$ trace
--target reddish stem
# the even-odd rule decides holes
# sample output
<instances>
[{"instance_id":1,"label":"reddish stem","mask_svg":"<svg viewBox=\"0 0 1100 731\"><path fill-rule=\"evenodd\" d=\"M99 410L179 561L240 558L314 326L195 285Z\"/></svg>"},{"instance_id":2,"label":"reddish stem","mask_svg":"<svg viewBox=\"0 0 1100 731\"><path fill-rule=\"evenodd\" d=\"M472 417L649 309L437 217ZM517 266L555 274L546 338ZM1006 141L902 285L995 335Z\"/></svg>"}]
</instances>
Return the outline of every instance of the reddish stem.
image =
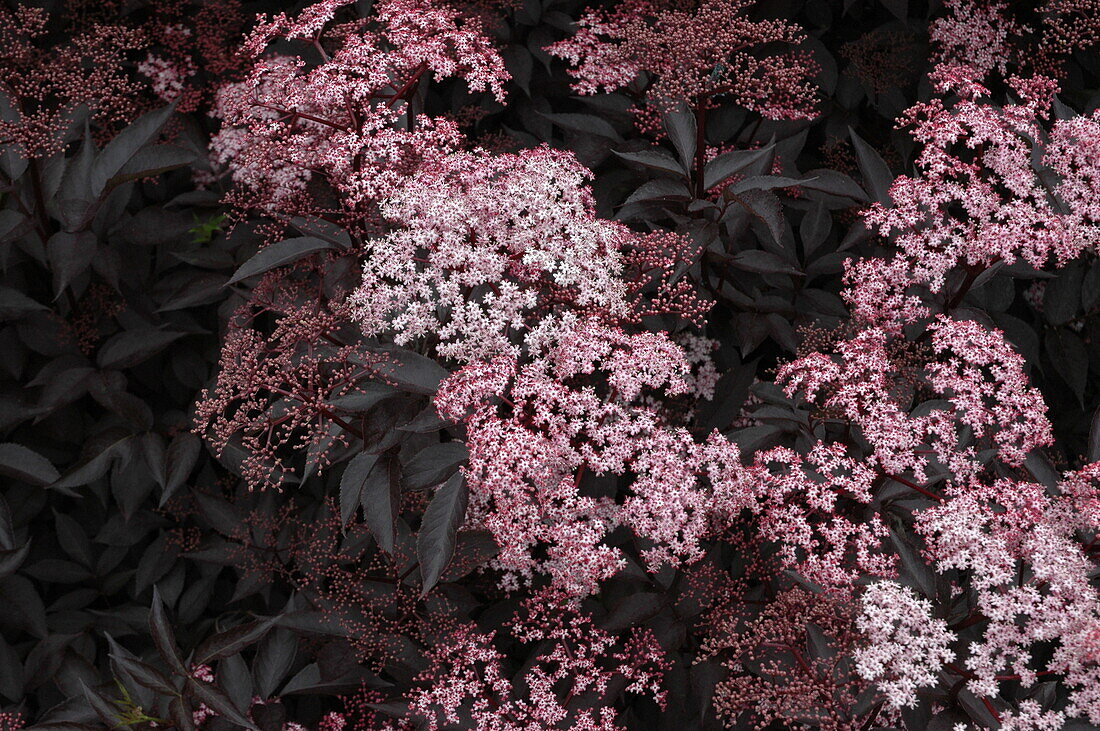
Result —
<instances>
[{"instance_id":1,"label":"reddish stem","mask_svg":"<svg viewBox=\"0 0 1100 731\"><path fill-rule=\"evenodd\" d=\"M925 496L942 503L945 500L940 496L925 489L906 479L896 475L888 475L889 478L914 490Z\"/></svg>"},{"instance_id":2,"label":"reddish stem","mask_svg":"<svg viewBox=\"0 0 1100 731\"><path fill-rule=\"evenodd\" d=\"M694 109L694 113L696 124L696 139L694 159L695 197L699 199L703 198L706 192L705 185L704 171L705 167L706 139L705 131L706 127L706 102L702 101L697 103Z\"/></svg>"},{"instance_id":3,"label":"reddish stem","mask_svg":"<svg viewBox=\"0 0 1100 731\"><path fill-rule=\"evenodd\" d=\"M347 127L338 124L326 119L295 110L281 108L259 102L252 102L256 106L273 111L280 112L298 118L306 119L342 131L348 131Z\"/></svg>"}]
</instances>

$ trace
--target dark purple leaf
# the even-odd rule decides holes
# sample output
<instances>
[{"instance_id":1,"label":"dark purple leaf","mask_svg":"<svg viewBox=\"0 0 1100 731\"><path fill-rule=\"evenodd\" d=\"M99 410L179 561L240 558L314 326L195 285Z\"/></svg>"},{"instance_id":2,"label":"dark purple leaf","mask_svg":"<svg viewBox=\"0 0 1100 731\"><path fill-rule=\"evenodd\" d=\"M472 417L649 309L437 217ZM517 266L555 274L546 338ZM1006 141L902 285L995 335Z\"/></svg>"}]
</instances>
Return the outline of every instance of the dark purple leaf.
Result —
<instances>
[{"instance_id":1,"label":"dark purple leaf","mask_svg":"<svg viewBox=\"0 0 1100 731\"><path fill-rule=\"evenodd\" d=\"M319 252L337 249L332 243L313 237L298 237L267 245L241 266L228 281L227 284L233 284L279 267L288 265Z\"/></svg>"},{"instance_id":2,"label":"dark purple leaf","mask_svg":"<svg viewBox=\"0 0 1100 731\"><path fill-rule=\"evenodd\" d=\"M468 499L468 489L463 474L458 472L436 491L425 511L417 542L417 554L420 564L422 580L422 595L426 595L435 585L450 562L454 552L457 533L464 521Z\"/></svg>"},{"instance_id":3,"label":"dark purple leaf","mask_svg":"<svg viewBox=\"0 0 1100 731\"><path fill-rule=\"evenodd\" d=\"M0 444L0 474L37 486L48 485L57 481L60 476L57 470L50 461L28 448L18 444L10 443Z\"/></svg>"}]
</instances>

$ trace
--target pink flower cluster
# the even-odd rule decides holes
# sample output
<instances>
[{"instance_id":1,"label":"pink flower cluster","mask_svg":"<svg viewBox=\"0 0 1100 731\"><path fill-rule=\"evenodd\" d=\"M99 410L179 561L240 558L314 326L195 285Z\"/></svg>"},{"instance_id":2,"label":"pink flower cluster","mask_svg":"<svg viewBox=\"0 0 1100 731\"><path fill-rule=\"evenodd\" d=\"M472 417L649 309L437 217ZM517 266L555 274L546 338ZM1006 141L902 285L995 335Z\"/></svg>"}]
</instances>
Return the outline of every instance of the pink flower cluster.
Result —
<instances>
[{"instance_id":1,"label":"pink flower cluster","mask_svg":"<svg viewBox=\"0 0 1100 731\"><path fill-rule=\"evenodd\" d=\"M979 78L983 78L995 69L1004 75L1010 63L1016 62L1018 51L1011 42L1029 30L1007 15L1007 3L998 1L946 0L945 5L948 13L934 20L929 26L929 36L935 49L933 60L939 63L943 62L964 64L973 69Z\"/></svg>"},{"instance_id":2,"label":"pink flower cluster","mask_svg":"<svg viewBox=\"0 0 1100 731\"><path fill-rule=\"evenodd\" d=\"M592 196L585 184L590 173L569 154L542 147L516 154L492 155L482 151L454 152L424 164L382 203L381 211L394 230L369 243L364 258L363 285L350 297L365 333L372 335L387 330L402 344L430 336L440 356L464 362L511 352L515 338L524 334L551 308L594 312L613 319L627 318L631 309L624 273L624 253L638 236L620 224L596 218Z\"/></svg>"},{"instance_id":3,"label":"pink flower cluster","mask_svg":"<svg viewBox=\"0 0 1100 731\"><path fill-rule=\"evenodd\" d=\"M440 356L464 362L512 351L518 341L540 322L545 329L558 311L598 316L613 322L639 319L642 315L673 312L698 321L708 307L684 279L668 285L667 277L692 248L686 237L668 233L641 234L595 215L595 204L586 182L591 174L571 155L542 146L514 154L493 155L483 150L456 151L427 160L381 203L381 212L392 231L369 242L364 258L363 284L350 298L365 333L391 332L400 344L429 337Z\"/></svg>"},{"instance_id":4,"label":"pink flower cluster","mask_svg":"<svg viewBox=\"0 0 1100 731\"><path fill-rule=\"evenodd\" d=\"M196 407L196 429L208 437L217 455L235 459L234 454L243 453L242 472L251 487L278 487L298 470L284 459L295 450L306 451L306 471L324 471L329 450L349 443L354 435L363 436L344 419L355 421L359 415L342 405L341 397L353 397L362 391L361 383L378 379L384 358L357 345L334 343L325 339L348 318L341 304L325 304L319 290L307 280L324 267L304 264L290 277L279 271L266 276L253 293L253 299L241 307L224 340L217 381L212 389L204 389ZM261 331L254 323L270 312L277 320L270 332Z\"/></svg>"},{"instance_id":5,"label":"pink flower cluster","mask_svg":"<svg viewBox=\"0 0 1100 731\"><path fill-rule=\"evenodd\" d=\"M896 325L899 317L910 322L916 313L903 294L912 285L923 285L935 294L944 290L949 272L963 269L970 274L969 285L977 274L999 262L1010 265L1021 259L1039 269L1052 262L1058 266L1097 246L1097 156L1091 152L1100 136L1096 117L1081 117L1054 123L1049 149L1039 141L1045 138L1044 123L1056 85L1043 77L1010 80L1022 102L1000 107L983 100L989 93L972 67L942 64L931 74L941 92L956 91L962 98L949 106L939 99L913 106L904 118L923 147L915 163L920 176L899 176L890 189L891 205L874 204L865 214L867 223L897 246L895 261L877 267L885 282L852 287L847 294L864 319ZM886 297L876 306L875 296Z\"/></svg>"},{"instance_id":6,"label":"pink flower cluster","mask_svg":"<svg viewBox=\"0 0 1100 731\"><path fill-rule=\"evenodd\" d=\"M542 649L534 662L514 681L506 671L504 655L493 645L495 632L483 633L472 627L460 628L449 640L431 653L431 667L419 676L422 687L410 700L410 716L424 722L428 731L436 731L450 724L505 730L564 728L579 731L618 731L614 709L598 702L613 681L623 682L628 692L650 696L663 707L665 695L660 686L668 665L659 646L648 631L635 631L621 642L595 625L589 616L577 611L567 598L544 593L529 598L511 623L514 636L522 643L541 643ZM597 702L570 707L572 698L590 694Z\"/></svg>"},{"instance_id":7,"label":"pink flower cluster","mask_svg":"<svg viewBox=\"0 0 1100 731\"><path fill-rule=\"evenodd\" d=\"M890 705L896 708L917 705L917 689L936 685L941 666L956 659L950 647L955 638L944 620L932 616L932 603L920 597L911 588L889 581L871 584L861 596L861 611L856 620L856 628L862 633L865 644L855 650L853 656L860 676L875 683Z\"/></svg>"},{"instance_id":8,"label":"pink flower cluster","mask_svg":"<svg viewBox=\"0 0 1100 731\"><path fill-rule=\"evenodd\" d=\"M1030 385L1024 360L1005 339L1000 331L987 329L977 322L954 320L941 315L930 326L933 351L938 357L925 368L930 387L953 403L958 421L972 430L975 437L991 436L1001 460L1012 465L1021 465L1032 448L1053 444L1053 436L1042 395L1038 390Z\"/></svg>"},{"instance_id":9,"label":"pink flower cluster","mask_svg":"<svg viewBox=\"0 0 1100 731\"><path fill-rule=\"evenodd\" d=\"M958 570L968 572L975 596L973 614L984 622L981 640L970 645L965 663L974 693L996 695L1000 682L1015 681L1031 687L1043 676L1057 674L1071 690L1065 717L1082 717L1100 725L1100 594L1089 579L1095 567L1079 538L1079 531L1095 532L1100 523L1100 462L1076 472L1066 473L1055 494L1039 484L1003 479L990 483L975 482L952 489L949 501L919 513L916 527L925 538L938 571ZM1034 667L1042 661L1033 651L1045 643L1056 643L1045 668Z\"/></svg>"},{"instance_id":10,"label":"pink flower cluster","mask_svg":"<svg viewBox=\"0 0 1100 731\"><path fill-rule=\"evenodd\" d=\"M137 70L149 78L154 90L158 97L167 102L173 101L180 97L185 89L186 80L197 72L197 68L192 63L184 64L175 64L159 56L149 54L144 61L138 65Z\"/></svg>"},{"instance_id":11,"label":"pink flower cluster","mask_svg":"<svg viewBox=\"0 0 1100 731\"><path fill-rule=\"evenodd\" d=\"M673 234L638 234L617 223L598 218L587 182L590 174L570 155L542 147L511 154L453 150L424 158L380 203L379 210L389 231L365 244L362 285L348 299L365 335L393 337L398 343L428 347L435 356L464 366L443 383L434 401L441 416L464 422L470 455L468 526L490 529L502 551L494 562L510 588L531 581L535 573L550 574L555 586L574 595L590 594L625 565L620 551L605 544L608 534L625 525L648 544L643 553L650 566L696 558L710 524L709 490L698 480L700 448L686 431L663 422L659 400L694 392L712 393L714 375L701 370L694 376L684 351L664 332L631 332L642 315L669 311L695 317L706 307L690 290L668 285L665 273L672 271L689 245ZM620 504L581 485L586 477L605 479L633 474L632 496ZM691 361L705 366L698 352Z\"/></svg>"},{"instance_id":12,"label":"pink flower cluster","mask_svg":"<svg viewBox=\"0 0 1100 731\"><path fill-rule=\"evenodd\" d=\"M591 593L625 564L620 551L605 544L606 537L619 525L629 525L636 534L654 543L647 552L652 564L700 555L698 541L707 531L709 500L694 471L696 446L686 430L663 426L656 411L632 403L645 391L674 395L685 391L687 364L679 347L659 333L630 334L592 318L554 327L552 340L537 340L529 358L521 363L510 353L488 363L474 362L444 381L435 402L442 416L465 418L470 459L467 475L471 492L468 522L491 531L502 549L494 564L509 577L508 587L530 580L535 571L549 573L557 587L579 595ZM621 504L580 489L584 476L624 475L635 474L631 497ZM598 377L609 385L603 394L589 384ZM545 546L545 558L535 558L539 546ZM549 335L546 325L535 336Z\"/></svg>"},{"instance_id":13,"label":"pink flower cluster","mask_svg":"<svg viewBox=\"0 0 1100 731\"><path fill-rule=\"evenodd\" d=\"M699 104L719 95L727 95L740 105L772 119L800 119L812 116L817 102L813 80L818 67L809 54L800 51L766 54L754 52L768 44L798 45L805 38L799 27L781 20L750 20L748 16L756 0L704 0L687 4L648 0L625 0L609 11L593 10L579 21L576 36L549 46L547 51L572 63L575 89L584 95L627 88L641 103L638 109L643 124L650 124L655 113L675 108L679 103Z\"/></svg>"},{"instance_id":14,"label":"pink flower cluster","mask_svg":"<svg viewBox=\"0 0 1100 731\"><path fill-rule=\"evenodd\" d=\"M1075 51L1095 45L1100 38L1100 18L1094 0L1049 0L1029 6L1028 23L1021 22L1014 14L1026 15L1020 5L996 0L945 0L946 15L937 18L929 25L929 36L934 48L933 61L965 64L984 77L995 71L1004 76L1010 68L1027 69L1054 76L1065 75L1064 61Z\"/></svg>"},{"instance_id":15,"label":"pink flower cluster","mask_svg":"<svg viewBox=\"0 0 1100 731\"><path fill-rule=\"evenodd\" d=\"M866 523L851 522L838 508L839 501L870 502L874 470L849 458L841 444L818 444L805 459L791 449L779 448L758 454L753 466L744 467L738 447L717 433L698 444L686 429L664 424L657 409L635 403L646 392L671 396L686 390L686 364L681 350L660 333L632 335L590 319L554 331L553 345L536 342L524 364L511 355L471 363L443 382L435 406L444 417L464 420L471 457L467 474L471 490L469 525L489 529L502 549L494 563L508 578L505 585L514 588L531 581L535 573L548 573L557 587L574 595L590 594L625 565L621 552L606 545L607 534L624 525L645 542L643 553L650 569L696 560L703 554L701 541L748 510L758 516L760 531L779 546L783 563L828 588L848 591L860 575L892 576L894 557L880 547L886 528L876 516ZM584 476L633 475L629 497L618 503L580 487ZM610 389L603 394L585 383L597 375Z\"/></svg>"},{"instance_id":16,"label":"pink flower cluster","mask_svg":"<svg viewBox=\"0 0 1100 731\"><path fill-rule=\"evenodd\" d=\"M847 444L868 445L863 464L866 503L886 478L934 502L914 512L915 528L929 546L926 556L940 576L964 571L952 604L970 612L948 624L941 608L902 583L879 581L862 592L856 627L863 637L853 655L861 678L874 682L889 708L915 706L919 689L939 685L945 671L961 676L996 717L991 701L1006 681L1033 687L1044 676L1058 676L1070 690L1068 707L1053 711L1025 701L1003 715L1005 728L1057 728L1073 717L1100 723L1099 595L1089 580L1096 567L1081 539L1100 527L1095 464L1065 476L1056 489L1005 477L1054 440L1042 394L1029 383L1025 361L998 330L950 315L986 269L1023 260L1037 268L1063 264L1097 244L1097 119L1075 117L1045 125L1055 86L1048 78L1010 80L1022 101L1000 108L989 103L980 76L1009 62L988 39L967 51L963 43L983 34L1005 37L990 17L1004 9L996 3L983 9L952 2L960 19L939 21L932 34L950 54L987 54L963 64L943 62L931 75L938 89L961 97L951 107L939 99L910 109L906 117L923 148L916 163L920 176L898 178L890 190L892 205L875 204L865 218L897 248L892 256L848 262L845 280L855 328L779 369L778 378L789 396L801 391L817 408L810 421L845 427L825 430ZM977 626L981 638L959 649L955 629ZM958 650L965 670L953 664ZM833 506L816 505L827 516ZM928 489L942 480L942 492Z\"/></svg>"},{"instance_id":17,"label":"pink flower cluster","mask_svg":"<svg viewBox=\"0 0 1100 731\"><path fill-rule=\"evenodd\" d=\"M343 214L354 223L372 214L371 204L397 188L424 154L458 145L459 137L453 123L423 119L423 129L416 130L413 95L426 75L462 77L473 91L487 90L503 100L503 84L509 77L500 55L484 35L476 18L462 18L456 10L422 0L387 0L376 5L372 17L329 26L337 14L351 0L329 0L310 6L294 19L282 14L254 28L243 49L256 59L246 80L221 87L213 114L223 120L223 128L212 141L212 162L227 167L234 180L249 193L241 202L271 213L293 214L317 211L316 201L307 189L314 179L325 182L342 197ZM270 45L280 40L307 43L313 57L278 55L260 57Z\"/></svg>"},{"instance_id":18,"label":"pink flower cluster","mask_svg":"<svg viewBox=\"0 0 1100 731\"><path fill-rule=\"evenodd\" d=\"M116 25L96 25L74 32L65 44L48 45L48 14L42 9L20 4L16 10L0 9L0 92L4 98L0 122L0 144L14 143L27 158L47 157L63 149L65 134L74 120L79 106L84 104L91 112L91 119L100 134L114 131L140 114L141 85L124 72L129 56L147 45L147 37L139 30Z\"/></svg>"},{"instance_id":19,"label":"pink flower cluster","mask_svg":"<svg viewBox=\"0 0 1100 731\"><path fill-rule=\"evenodd\" d=\"M885 523L875 514L865 521L853 520L845 506L871 503L875 470L849 456L843 445L818 442L803 456L790 448L780 447L758 453L755 458L757 476L756 499L750 507L757 515L758 527L763 537L777 546L782 566L795 570L804 578L829 590L849 593L858 579L867 576L889 577L895 574L896 555L882 547L882 540L890 535Z\"/></svg>"},{"instance_id":20,"label":"pink flower cluster","mask_svg":"<svg viewBox=\"0 0 1100 731\"><path fill-rule=\"evenodd\" d=\"M927 479L928 453L932 452L960 480L978 470L976 445L962 446L963 426L970 428L976 438L991 437L1002 460L1019 465L1033 448L1050 444L1053 438L1041 394L1030 386L1024 370L1024 362L998 331L985 330L980 324L940 316L930 326L933 358L924 366L890 354L899 344L880 328L868 328L837 345L835 356L818 351L783 366L778 373L789 395L801 390L809 400L846 418L860 428L873 450L872 467L892 476L909 470L921 483ZM929 388L946 399L942 405L931 403L922 414L907 411L917 378L925 379Z\"/></svg>"}]
</instances>

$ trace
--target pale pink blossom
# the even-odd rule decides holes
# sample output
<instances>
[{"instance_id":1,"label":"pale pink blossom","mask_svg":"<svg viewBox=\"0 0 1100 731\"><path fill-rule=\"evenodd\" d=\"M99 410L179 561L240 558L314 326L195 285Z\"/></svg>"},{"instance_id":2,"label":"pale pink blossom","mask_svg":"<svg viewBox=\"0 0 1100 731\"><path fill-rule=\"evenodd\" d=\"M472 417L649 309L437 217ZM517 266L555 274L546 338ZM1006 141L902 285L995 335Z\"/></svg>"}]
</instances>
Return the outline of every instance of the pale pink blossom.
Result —
<instances>
[{"instance_id":1,"label":"pale pink blossom","mask_svg":"<svg viewBox=\"0 0 1100 731\"><path fill-rule=\"evenodd\" d=\"M955 639L944 620L933 616L931 602L920 597L910 588L894 582L884 581L869 585L861 597L861 610L855 625L864 636L864 642L853 654L859 676L875 683L889 705L895 708L917 705L917 689L936 686L940 667L956 658L951 646Z\"/></svg>"},{"instance_id":2,"label":"pale pink blossom","mask_svg":"<svg viewBox=\"0 0 1100 731\"><path fill-rule=\"evenodd\" d=\"M1016 60L1016 51L1010 41L1029 30L1008 16L1006 3L995 0L945 0L945 6L948 13L934 20L929 27L930 39L935 48L934 61L941 62L946 61L969 65L982 78L995 69L1004 74L1008 65Z\"/></svg>"},{"instance_id":3,"label":"pale pink blossom","mask_svg":"<svg viewBox=\"0 0 1100 731\"><path fill-rule=\"evenodd\" d=\"M699 555L698 541L708 532L710 509L706 491L697 478L698 449L686 431L664 426L654 410L631 403L644 393L679 394L687 389L684 353L663 334L644 333L632 335L589 318L560 331L554 346L547 346L521 365L503 355L488 364L473 362L442 383L436 405L448 416L464 415L471 457L467 471L470 487L469 523L491 530L502 550L494 562L513 586L530 580L536 571L550 573L557 587L579 594L589 593L624 565L620 552L605 544L606 535L622 524L656 544L646 553L651 562L691 560ZM619 505L609 499L585 495L579 485L585 474L620 474L634 473L633 495ZM605 379L611 391L603 393L583 384L588 379ZM535 546L545 546L545 559L534 558Z\"/></svg>"},{"instance_id":4,"label":"pale pink blossom","mask_svg":"<svg viewBox=\"0 0 1100 731\"><path fill-rule=\"evenodd\" d=\"M410 696L410 718L423 723L431 731L453 724L497 731L526 731L532 729L566 728L575 731L620 731L614 708L603 706L575 708L562 701L561 688L565 688L565 699L589 692L603 695L614 680L622 682L628 692L652 697L662 707L664 703L663 677L669 667L660 647L648 630L637 630L621 640L597 627L588 616L562 596L544 592L527 600L511 624L513 637L524 644L538 643L539 653L522 671L515 686L503 654L494 647L495 632L481 633L468 626L459 627L452 637L430 651L431 666L417 677L421 687Z\"/></svg>"},{"instance_id":5,"label":"pale pink blossom","mask_svg":"<svg viewBox=\"0 0 1100 731\"><path fill-rule=\"evenodd\" d=\"M394 227L392 233L370 242L364 258L363 286L350 297L365 333L392 332L400 344L431 335L439 355L465 362L511 351L515 334L522 335L551 299L576 310L597 312L616 319L629 315L623 253L635 235L622 225L597 218L586 181L590 173L570 155L542 147L515 154L493 156L483 152L454 152L420 168L386 199L381 210Z\"/></svg>"},{"instance_id":6,"label":"pale pink blossom","mask_svg":"<svg viewBox=\"0 0 1100 731\"><path fill-rule=\"evenodd\" d=\"M927 452L933 450L940 461L954 472L957 480L975 472L976 445L960 446L963 427L971 427L976 438L990 438L1004 462L1019 465L1032 449L1052 443L1052 433L1041 394L1029 384L1022 357L1013 350L999 331L989 331L976 322L955 320L941 315L930 326L933 353L923 370L929 386L953 405L954 409L932 408L922 415L908 414L911 389L907 384L921 372L890 355L893 337L880 328L868 328L837 344L835 356L816 351L783 366L778 374L790 396L799 391L810 401L842 412L849 421L860 428L873 449L873 462L889 475L911 470L918 481L926 480Z\"/></svg>"},{"instance_id":7,"label":"pale pink blossom","mask_svg":"<svg viewBox=\"0 0 1100 731\"><path fill-rule=\"evenodd\" d=\"M902 119L923 147L916 161L918 176L899 176L890 188L891 205L874 204L865 214L866 222L898 248L895 261L881 266L889 277L894 321L911 319L913 310L898 299L909 285L924 285L933 293L943 291L949 271L964 268L972 277L999 262L1012 264L1021 259L1038 268L1064 264L1098 243L1094 197L1096 158L1090 151L1097 145L1096 121L1081 117L1055 124L1049 153L1038 140L1045 138L1044 120L1057 87L1052 80L1039 77L1009 80L1022 101L999 108L986 100L989 94L970 67L941 63L931 75L941 93L954 91L964 97L948 107L940 98L913 106ZM880 288L855 280L849 294L857 308L880 309L872 300ZM1040 157L1063 179L1057 183L1033 162Z\"/></svg>"},{"instance_id":8,"label":"pale pink blossom","mask_svg":"<svg viewBox=\"0 0 1100 731\"><path fill-rule=\"evenodd\" d=\"M984 620L981 640L971 644L964 664L974 677L968 682L976 694L995 695L1005 675L1028 687L1037 683L1041 674L1059 674L1070 691L1066 716L1087 718L1091 724L1100 723L1100 666L1097 661L1100 635L1100 594L1089 580L1095 566L1076 536L1079 530L1096 531L1097 465L1091 465L1079 472L1066 474L1059 494L1052 495L1041 485L1002 479L991 484L973 483L954 489L948 501L919 513L916 526L926 540L939 572L951 569L967 571L972 578L977 610ZM1055 648L1044 668L1035 666L1041 662L1032 650L1052 642Z\"/></svg>"},{"instance_id":9,"label":"pale pink blossom","mask_svg":"<svg viewBox=\"0 0 1100 731\"><path fill-rule=\"evenodd\" d=\"M643 70L652 78L644 97L650 109L639 109L643 126L651 125L654 112L668 110L683 102L705 103L714 96L727 95L740 105L772 119L803 119L813 116L817 99L813 80L818 67L809 54L798 50L766 55L750 52L767 44L799 45L805 36L799 26L780 20L750 20L755 0L706 0L683 4L644 0L625 0L609 11L591 11L578 22L579 30L572 38L553 44L545 50L570 62L575 89L582 94L609 92L631 85Z\"/></svg>"},{"instance_id":10,"label":"pale pink blossom","mask_svg":"<svg viewBox=\"0 0 1100 731\"><path fill-rule=\"evenodd\" d=\"M1053 444L1053 436L1041 392L1030 385L1024 360L1005 339L1000 331L987 329L977 322L953 320L941 315L930 325L933 347L939 357L925 367L931 386L954 404L960 422L972 428L976 437L990 436L998 448L1000 458L1009 464L1020 465L1033 448Z\"/></svg>"},{"instance_id":11,"label":"pale pink blossom","mask_svg":"<svg viewBox=\"0 0 1100 731\"><path fill-rule=\"evenodd\" d=\"M503 100L503 83L509 78L501 57L475 18L466 18L445 4L433 4L425 0L385 0L375 5L371 17L335 26L330 24L349 0L327 0L310 6L293 18L282 13L256 26L246 41L245 50L254 60L246 79L220 88L213 114L223 121L222 131L212 139L213 161L225 166L244 190L238 195L242 203L293 216L311 210L312 198L306 192L306 184L318 175L345 197L347 205L365 215L373 204L397 187L423 155L457 146L461 139L453 123L419 117L410 108L409 94L430 77L462 77L472 91L489 91ZM301 55L263 55L276 41L298 41Z\"/></svg>"},{"instance_id":12,"label":"pale pink blossom","mask_svg":"<svg viewBox=\"0 0 1100 731\"><path fill-rule=\"evenodd\" d=\"M143 62L139 63L137 67L138 72L149 78L154 91L160 99L166 102L174 101L183 93L187 79L197 73L197 69L193 63L185 64L176 63L150 53Z\"/></svg>"},{"instance_id":13,"label":"pale pink blossom","mask_svg":"<svg viewBox=\"0 0 1100 731\"><path fill-rule=\"evenodd\" d=\"M1020 702L1016 710L1008 710L1001 714L1001 731L1060 731L1066 726L1066 717L1064 711L1052 710L1044 710L1038 702L1032 699L1025 699Z\"/></svg>"}]
</instances>

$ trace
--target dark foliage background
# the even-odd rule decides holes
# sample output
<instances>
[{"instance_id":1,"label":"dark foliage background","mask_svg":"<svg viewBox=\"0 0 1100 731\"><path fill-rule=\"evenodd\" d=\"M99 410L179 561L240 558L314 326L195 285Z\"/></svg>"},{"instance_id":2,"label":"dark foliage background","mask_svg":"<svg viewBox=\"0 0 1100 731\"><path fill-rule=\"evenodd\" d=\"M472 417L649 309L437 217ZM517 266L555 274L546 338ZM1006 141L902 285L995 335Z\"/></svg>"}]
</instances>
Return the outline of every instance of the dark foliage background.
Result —
<instances>
[{"instance_id":1,"label":"dark foliage background","mask_svg":"<svg viewBox=\"0 0 1100 731\"><path fill-rule=\"evenodd\" d=\"M362 414L372 463L337 452L334 467L280 491L250 491L239 477L241 454L230 449L217 460L193 431L193 403L214 378L228 316L250 295L247 283L229 280L263 243L262 218L236 220L223 200L230 181L218 177L197 188L194 172L208 170L206 148L218 124L206 114L211 85L233 76L232 64L203 60L179 108L165 108L136 69L145 53L125 51L120 58L97 57L133 81L133 114L120 120L97 112L71 115L63 149L27 161L9 144L0 156L0 475L0 707L35 729L103 728L108 717L135 727L189 727L200 703L218 712L203 728L316 726L327 712L352 707L379 715L362 728L403 714L400 697L425 667L434 628L407 632L404 624L443 594L458 619L499 627L520 605L474 568L493 555L491 538L461 533L454 561L438 572L439 590L423 600L415 541L425 506L422 489L448 480L462 460L439 423L398 430L424 411L440 374L434 364L413 365ZM593 172L600 211L640 229L677 229L705 245L699 286L715 303L706 333L720 342L718 396L700 411L692 428L734 434L744 451L782 442L806 414L769 385L777 365L793 357L807 326L834 327L847 316L840 297L842 261L875 248L856 212L885 194L894 175L911 170L913 143L893 122L906 106L929 97L927 27L939 4L901 0L760 0L752 14L793 20L805 27L820 70L821 114L811 121L772 122L728 104L709 116L707 143L767 150L752 166L809 182L796 189L755 190L747 208L695 196L690 154L675 147L690 119L673 117L662 141L636 131L624 95L575 96L561 62L541 49L567 36L586 5L572 0L526 0L514 8L495 8L501 22L491 28L512 74L507 105L478 97L483 113L467 130L471 136L514 149L544 142L573 151ZM964 305L1003 330L1031 365L1031 377L1048 401L1058 445L1047 453L1055 469L1077 465L1089 450L1090 420L1100 400L1100 267L1092 254L1050 274L1019 268L987 279L967 294ZM610 702L628 729L718 727L711 696L723 670L713 661L697 663L701 606L685 591L686 573L679 571L619 576L585 604L605 630L650 626L669 654L669 706L620 692ZM49 29L33 41L33 52L48 64L91 27L152 28L172 18L230 51L256 12L294 9L289 4L245 2L216 25L200 3L91 2L48 3ZM395 580L378 566L374 535L360 516L343 532L340 518L360 502L340 486L360 471L396 501ZM1098 57L1087 50L1067 61L1061 101L1081 113L1097 107ZM985 710L954 693L932 699L910 728L949 728L954 721L989 722ZM457 112L472 101L458 83L431 85L423 107L431 113ZM739 572L737 552L726 546L705 559L720 572ZM6 83L29 70L0 47ZM516 644L506 650L517 669L535 648ZM355 622L331 610L338 599L360 612ZM212 666L216 682L196 680L189 667ZM756 409L751 426L743 421L746 405ZM1026 17L1030 3L1015 3L1012 10ZM11 96L0 112L14 119Z\"/></svg>"}]
</instances>

